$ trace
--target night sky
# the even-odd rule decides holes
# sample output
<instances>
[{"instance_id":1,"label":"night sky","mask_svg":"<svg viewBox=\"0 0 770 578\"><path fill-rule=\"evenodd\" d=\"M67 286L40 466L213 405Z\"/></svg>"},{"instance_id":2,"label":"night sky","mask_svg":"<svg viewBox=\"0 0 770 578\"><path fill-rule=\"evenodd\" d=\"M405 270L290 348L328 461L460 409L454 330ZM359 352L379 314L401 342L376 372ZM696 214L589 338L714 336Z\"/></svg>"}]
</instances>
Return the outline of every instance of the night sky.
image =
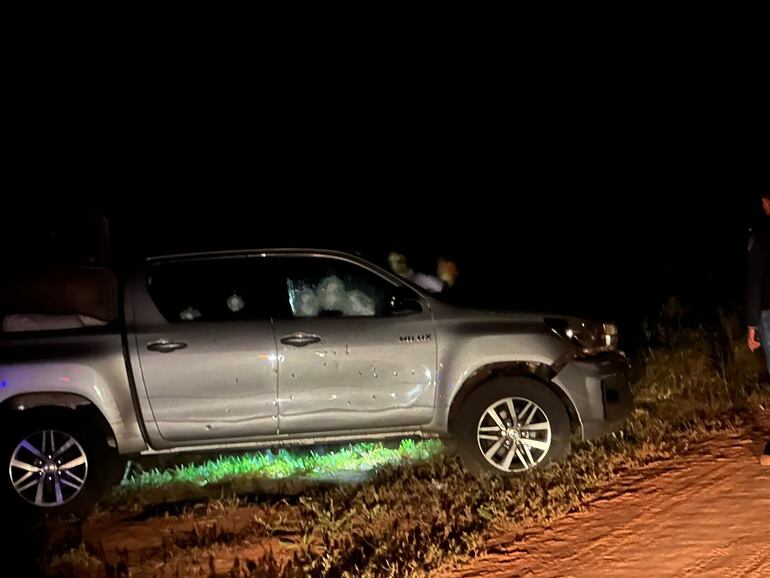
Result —
<instances>
[{"instance_id":1,"label":"night sky","mask_svg":"<svg viewBox=\"0 0 770 578\"><path fill-rule=\"evenodd\" d=\"M381 265L391 247L406 253L415 269L430 272L440 254L456 258L473 305L620 316L655 310L666 297L676 295L697 312L742 305L747 231L758 218L756 195L769 187L770 148L758 118L742 118L739 108L730 122L705 121L706 109L670 110L664 119L649 109L636 111L593 107L578 115L573 107L545 117L543 106L526 116L497 118L489 111L451 123L436 110L425 117L370 112L360 127L350 113L343 122L323 115L311 122L307 110L282 127L275 122L251 139L234 125L225 128L185 122L179 116L139 139L135 137L113 148L115 138L107 136L58 156L47 143L44 163L17 150L15 170L24 177L11 195L23 202L18 208L3 203L0 257L6 270L35 261L67 260L73 238L88 237L83 215L100 212L110 218L111 262L118 270L146 255L195 250L278 246L333 247L358 251Z\"/></svg>"}]
</instances>

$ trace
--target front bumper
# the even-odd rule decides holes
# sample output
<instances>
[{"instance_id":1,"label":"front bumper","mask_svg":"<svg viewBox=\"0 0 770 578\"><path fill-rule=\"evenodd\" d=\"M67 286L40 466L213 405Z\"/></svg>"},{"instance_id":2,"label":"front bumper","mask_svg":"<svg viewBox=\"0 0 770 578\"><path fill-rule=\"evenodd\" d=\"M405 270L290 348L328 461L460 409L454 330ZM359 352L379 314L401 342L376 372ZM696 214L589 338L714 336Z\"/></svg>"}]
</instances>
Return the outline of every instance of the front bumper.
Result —
<instances>
[{"instance_id":1,"label":"front bumper","mask_svg":"<svg viewBox=\"0 0 770 578\"><path fill-rule=\"evenodd\" d=\"M634 408L634 397L630 382L630 365L625 357L617 353L605 353L591 358L575 359L564 367L552 380L562 389L572 402L581 426L583 440L594 439L617 429Z\"/></svg>"}]
</instances>

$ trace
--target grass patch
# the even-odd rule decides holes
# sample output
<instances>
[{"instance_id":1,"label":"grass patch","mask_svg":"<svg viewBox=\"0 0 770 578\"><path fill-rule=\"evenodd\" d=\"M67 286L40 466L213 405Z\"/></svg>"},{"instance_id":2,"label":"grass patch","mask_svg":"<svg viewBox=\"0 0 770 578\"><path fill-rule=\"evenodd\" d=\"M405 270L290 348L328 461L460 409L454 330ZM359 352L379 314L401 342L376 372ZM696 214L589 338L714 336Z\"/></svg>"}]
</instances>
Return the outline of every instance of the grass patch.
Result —
<instances>
[{"instance_id":1,"label":"grass patch","mask_svg":"<svg viewBox=\"0 0 770 578\"><path fill-rule=\"evenodd\" d=\"M398 466L408 463L428 460L442 451L444 445L438 440L416 440L404 439L394 448L387 447L382 443L363 443L353 444L325 453L280 450L276 455L266 452L221 456L198 465L185 464L161 470L157 468L131 476L122 482L102 504L106 507L138 507L165 502L217 496L224 492L243 492L257 488L254 483L267 481L303 479L309 481L320 480L346 473L369 472L385 466Z\"/></svg>"}]
</instances>

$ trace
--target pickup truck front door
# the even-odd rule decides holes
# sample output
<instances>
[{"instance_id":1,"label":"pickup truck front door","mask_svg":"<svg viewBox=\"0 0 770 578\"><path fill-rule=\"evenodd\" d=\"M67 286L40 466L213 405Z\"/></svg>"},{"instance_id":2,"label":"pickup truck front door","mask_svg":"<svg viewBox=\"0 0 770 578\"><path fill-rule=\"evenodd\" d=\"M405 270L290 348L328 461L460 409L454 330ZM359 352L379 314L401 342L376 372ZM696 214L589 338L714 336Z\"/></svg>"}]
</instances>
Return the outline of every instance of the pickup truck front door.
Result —
<instances>
[{"instance_id":1,"label":"pickup truck front door","mask_svg":"<svg viewBox=\"0 0 770 578\"><path fill-rule=\"evenodd\" d=\"M433 418L435 397L436 342L432 315L418 295L407 288L398 286L373 271L353 262L328 256L287 256L278 258L282 263L278 273L289 310L274 319L279 361L279 379L278 398L280 434L289 434L411 427L428 422ZM410 301L397 308L391 307L393 298Z\"/></svg>"}]
</instances>

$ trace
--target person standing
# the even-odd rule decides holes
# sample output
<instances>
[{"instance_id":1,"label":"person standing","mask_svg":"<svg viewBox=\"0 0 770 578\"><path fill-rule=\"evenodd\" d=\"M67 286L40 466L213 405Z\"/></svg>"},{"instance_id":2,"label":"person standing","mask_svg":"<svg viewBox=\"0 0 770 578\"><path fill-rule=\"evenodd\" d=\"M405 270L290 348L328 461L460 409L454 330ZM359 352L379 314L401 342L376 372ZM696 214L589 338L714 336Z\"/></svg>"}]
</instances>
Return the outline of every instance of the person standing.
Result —
<instances>
[{"instance_id":1,"label":"person standing","mask_svg":"<svg viewBox=\"0 0 770 578\"><path fill-rule=\"evenodd\" d=\"M755 351L764 346L768 359L768 369L770 369L770 222L764 222L754 233L749 243L748 284L746 313L748 328L748 346L751 351ZM770 218L770 193L762 195L762 204L765 215Z\"/></svg>"},{"instance_id":2,"label":"person standing","mask_svg":"<svg viewBox=\"0 0 770 578\"><path fill-rule=\"evenodd\" d=\"M762 207L766 218L764 223L757 228L749 243L749 253L746 314L748 327L748 346L751 351L755 351L763 346L769 371L770 373L770 219L770 192L766 192L761 197ZM770 443L769 441L760 460L763 465L770 465Z\"/></svg>"},{"instance_id":3,"label":"person standing","mask_svg":"<svg viewBox=\"0 0 770 578\"><path fill-rule=\"evenodd\" d=\"M408 264L406 256L396 251L391 251L388 257L388 262L391 269L395 274L419 286L429 292L435 294L440 293L444 288L444 281L435 276L414 271Z\"/></svg>"}]
</instances>

